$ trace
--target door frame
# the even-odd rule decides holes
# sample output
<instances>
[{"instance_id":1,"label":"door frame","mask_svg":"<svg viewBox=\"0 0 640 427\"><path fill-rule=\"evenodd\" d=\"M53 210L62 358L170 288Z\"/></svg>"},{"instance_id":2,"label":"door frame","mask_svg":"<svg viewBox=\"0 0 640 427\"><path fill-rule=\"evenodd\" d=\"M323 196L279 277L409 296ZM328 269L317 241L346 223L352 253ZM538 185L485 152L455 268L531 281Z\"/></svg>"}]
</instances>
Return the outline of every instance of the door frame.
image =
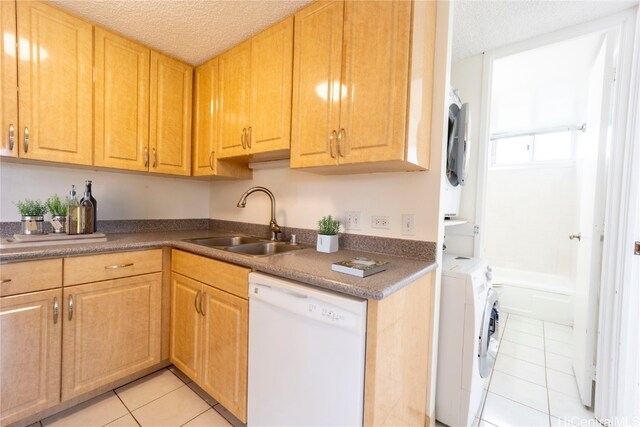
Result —
<instances>
[{"instance_id":1,"label":"door frame","mask_svg":"<svg viewBox=\"0 0 640 427\"><path fill-rule=\"evenodd\" d=\"M482 96L481 115L479 125L478 158L474 247L474 257L483 257L483 234L485 227L485 219L487 178L490 144L489 112L491 107L490 95L492 90L493 61L502 57L554 43L596 32L607 32L619 29L619 52L616 65L616 76L613 89L614 97L612 105L612 138L610 151L614 153L624 149L624 135L627 130L626 111L629 99L631 64L633 52L633 39L638 8L636 7L590 22L574 26L505 47L486 52L483 59ZM620 197L611 198L612 186L622 181L631 179L632 168L624 168L624 156L612 156L606 172L607 189L605 230L616 230L629 219L629 212L619 209L620 215L612 215L611 204L618 203ZM595 416L600 419L605 415L600 408L608 406L608 400L612 399L609 387L615 387L616 379L611 376L617 366L612 357L597 362L598 382L604 386L602 391L596 383L596 393ZM601 329L614 321L613 307L601 299L599 312L605 319L600 319L598 326L597 354L602 354L602 346L612 341L601 335ZM619 247L614 242L607 244L606 237L602 257L616 257ZM603 263L601 278L610 273L608 268L619 269L621 260L610 266ZM609 356L620 349L608 350ZM600 294L609 291L601 287Z\"/></svg>"}]
</instances>

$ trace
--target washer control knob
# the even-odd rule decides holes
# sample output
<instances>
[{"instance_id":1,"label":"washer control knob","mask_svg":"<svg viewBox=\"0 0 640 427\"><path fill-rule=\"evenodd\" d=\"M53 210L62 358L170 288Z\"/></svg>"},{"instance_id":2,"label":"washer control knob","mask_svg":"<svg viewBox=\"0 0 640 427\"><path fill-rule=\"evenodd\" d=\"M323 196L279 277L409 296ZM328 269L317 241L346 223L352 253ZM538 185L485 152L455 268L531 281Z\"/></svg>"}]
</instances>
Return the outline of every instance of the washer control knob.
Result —
<instances>
[{"instance_id":1,"label":"washer control knob","mask_svg":"<svg viewBox=\"0 0 640 427\"><path fill-rule=\"evenodd\" d=\"M491 272L492 270L491 266L487 266L487 268L486 268L488 272Z\"/></svg>"},{"instance_id":2,"label":"washer control knob","mask_svg":"<svg viewBox=\"0 0 640 427\"><path fill-rule=\"evenodd\" d=\"M488 281L492 280L493 276L492 272L491 271L487 271L486 273L486 277Z\"/></svg>"}]
</instances>

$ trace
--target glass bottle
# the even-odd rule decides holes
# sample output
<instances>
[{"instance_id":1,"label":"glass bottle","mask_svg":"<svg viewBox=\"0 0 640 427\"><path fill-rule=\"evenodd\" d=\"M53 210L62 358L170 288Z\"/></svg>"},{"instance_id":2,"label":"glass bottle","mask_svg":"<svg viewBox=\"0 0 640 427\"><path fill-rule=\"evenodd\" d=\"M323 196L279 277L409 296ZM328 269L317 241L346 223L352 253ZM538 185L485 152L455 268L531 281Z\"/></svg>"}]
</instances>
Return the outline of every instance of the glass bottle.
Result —
<instances>
[{"instance_id":1,"label":"glass bottle","mask_svg":"<svg viewBox=\"0 0 640 427\"><path fill-rule=\"evenodd\" d=\"M91 201L89 190L85 188L85 192L81 202L80 203L80 220L81 224L80 229L81 229L80 234L89 234L93 233L94 229L93 221L94 215L94 207Z\"/></svg>"},{"instance_id":2,"label":"glass bottle","mask_svg":"<svg viewBox=\"0 0 640 427\"><path fill-rule=\"evenodd\" d=\"M85 180L85 194L82 200L83 202L88 192L89 197L88 200L90 200L93 206L93 217L92 221L93 225L93 232L97 232L97 202L92 193L92 182L91 180L87 180L86 182Z\"/></svg>"},{"instance_id":3,"label":"glass bottle","mask_svg":"<svg viewBox=\"0 0 640 427\"><path fill-rule=\"evenodd\" d=\"M67 233L73 235L80 234L80 207L77 198L76 194L75 185L72 185L72 188L67 199L68 210L67 221Z\"/></svg>"}]
</instances>

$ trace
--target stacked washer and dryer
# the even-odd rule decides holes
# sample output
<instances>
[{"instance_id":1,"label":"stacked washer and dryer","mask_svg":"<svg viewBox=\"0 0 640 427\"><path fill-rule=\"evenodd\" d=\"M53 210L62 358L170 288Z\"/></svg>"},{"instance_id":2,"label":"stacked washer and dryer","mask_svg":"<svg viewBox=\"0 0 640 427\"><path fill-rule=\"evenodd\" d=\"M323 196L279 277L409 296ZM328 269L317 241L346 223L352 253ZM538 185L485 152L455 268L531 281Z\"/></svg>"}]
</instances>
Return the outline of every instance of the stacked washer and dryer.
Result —
<instances>
[{"instance_id":1,"label":"stacked washer and dryer","mask_svg":"<svg viewBox=\"0 0 640 427\"><path fill-rule=\"evenodd\" d=\"M494 365L498 347L499 325L499 304L496 293L491 286L492 272L486 260L448 254L443 255L436 399L436 420L453 427L471 426L482 402L483 386ZM459 212L461 189L466 180L466 169L469 156L469 105L461 103L456 91L452 90L450 95L451 103L449 110L449 134L447 152L446 181L443 198L446 218L457 216Z\"/></svg>"}]
</instances>

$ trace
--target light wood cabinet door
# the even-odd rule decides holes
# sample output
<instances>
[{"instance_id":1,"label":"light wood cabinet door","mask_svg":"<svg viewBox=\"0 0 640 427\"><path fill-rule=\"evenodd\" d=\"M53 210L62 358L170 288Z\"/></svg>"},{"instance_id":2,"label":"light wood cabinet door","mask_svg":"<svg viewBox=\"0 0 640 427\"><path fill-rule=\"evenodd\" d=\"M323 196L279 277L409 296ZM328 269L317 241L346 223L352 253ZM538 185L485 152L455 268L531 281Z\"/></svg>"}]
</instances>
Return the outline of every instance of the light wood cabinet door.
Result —
<instances>
[{"instance_id":1,"label":"light wood cabinet door","mask_svg":"<svg viewBox=\"0 0 640 427\"><path fill-rule=\"evenodd\" d=\"M57 289L0 298L0 425L7 425L24 417L57 404L60 400L61 338L62 330L62 289Z\"/></svg>"},{"instance_id":2,"label":"light wood cabinet door","mask_svg":"<svg viewBox=\"0 0 640 427\"><path fill-rule=\"evenodd\" d=\"M375 2L346 1L345 5L342 80L343 99L340 108L339 163L343 164L376 162L394 160L405 160L405 147L410 48L411 14L412 3L408 1Z\"/></svg>"},{"instance_id":3,"label":"light wood cabinet door","mask_svg":"<svg viewBox=\"0 0 640 427\"><path fill-rule=\"evenodd\" d=\"M264 31L251 39L251 98L250 127L248 137L248 142L252 154L281 150L289 150L290 146L293 45L293 16Z\"/></svg>"},{"instance_id":4,"label":"light wood cabinet door","mask_svg":"<svg viewBox=\"0 0 640 427\"><path fill-rule=\"evenodd\" d=\"M191 174L192 79L193 75L193 67L152 50L151 58L150 85L151 89L150 135L149 139L150 161L149 172L187 176Z\"/></svg>"},{"instance_id":5,"label":"light wood cabinet door","mask_svg":"<svg viewBox=\"0 0 640 427\"><path fill-rule=\"evenodd\" d=\"M170 361L179 369L195 381L199 378L199 371L201 328L201 323L198 305L202 287L201 283L176 273L172 273L171 280L171 315L170 338Z\"/></svg>"},{"instance_id":6,"label":"light wood cabinet door","mask_svg":"<svg viewBox=\"0 0 640 427\"><path fill-rule=\"evenodd\" d=\"M193 136L192 175L199 176L216 175L216 169L217 127L218 81L218 58L214 58L194 70L193 119Z\"/></svg>"},{"instance_id":7,"label":"light wood cabinet door","mask_svg":"<svg viewBox=\"0 0 640 427\"><path fill-rule=\"evenodd\" d=\"M1 1L0 6L0 33L4 34L0 42L0 68L1 72L0 83L0 155L18 157L18 125L17 68L16 49L15 45L16 37L16 7L14 1Z\"/></svg>"},{"instance_id":8,"label":"light wood cabinet door","mask_svg":"<svg viewBox=\"0 0 640 427\"><path fill-rule=\"evenodd\" d=\"M341 62L344 4L341 0L329 2L317 2L295 14L295 32L293 78L291 168L333 165L337 164L337 131L339 127L341 98L347 90L341 84Z\"/></svg>"},{"instance_id":9,"label":"light wood cabinet door","mask_svg":"<svg viewBox=\"0 0 640 427\"><path fill-rule=\"evenodd\" d=\"M202 362L200 386L243 422L246 422L247 369L248 315L248 301L206 285L203 288L203 297Z\"/></svg>"},{"instance_id":10,"label":"light wood cabinet door","mask_svg":"<svg viewBox=\"0 0 640 427\"><path fill-rule=\"evenodd\" d=\"M69 287L64 287L63 314L65 326L63 335L62 400L66 400L117 380L160 362L162 273L150 274Z\"/></svg>"},{"instance_id":11,"label":"light wood cabinet door","mask_svg":"<svg viewBox=\"0 0 640 427\"><path fill-rule=\"evenodd\" d=\"M93 25L65 13L45 3L36 1L19 1L17 5L17 28L20 56L18 64L18 75L20 91L19 102L20 127L18 132L20 143L20 157L41 160L88 165L92 164L93 148Z\"/></svg>"},{"instance_id":12,"label":"light wood cabinet door","mask_svg":"<svg viewBox=\"0 0 640 427\"><path fill-rule=\"evenodd\" d=\"M96 69L94 122L95 148L94 165L99 166L142 171L148 171L149 108L149 73L150 49L96 26L95 31L95 65Z\"/></svg>"},{"instance_id":13,"label":"light wood cabinet door","mask_svg":"<svg viewBox=\"0 0 640 427\"><path fill-rule=\"evenodd\" d=\"M219 114L220 120L218 144L218 158L232 157L247 154L246 149L251 148L248 143L247 132L250 125L249 120L250 93L251 45L251 39L224 53L219 57L219 89L220 93Z\"/></svg>"}]
</instances>

